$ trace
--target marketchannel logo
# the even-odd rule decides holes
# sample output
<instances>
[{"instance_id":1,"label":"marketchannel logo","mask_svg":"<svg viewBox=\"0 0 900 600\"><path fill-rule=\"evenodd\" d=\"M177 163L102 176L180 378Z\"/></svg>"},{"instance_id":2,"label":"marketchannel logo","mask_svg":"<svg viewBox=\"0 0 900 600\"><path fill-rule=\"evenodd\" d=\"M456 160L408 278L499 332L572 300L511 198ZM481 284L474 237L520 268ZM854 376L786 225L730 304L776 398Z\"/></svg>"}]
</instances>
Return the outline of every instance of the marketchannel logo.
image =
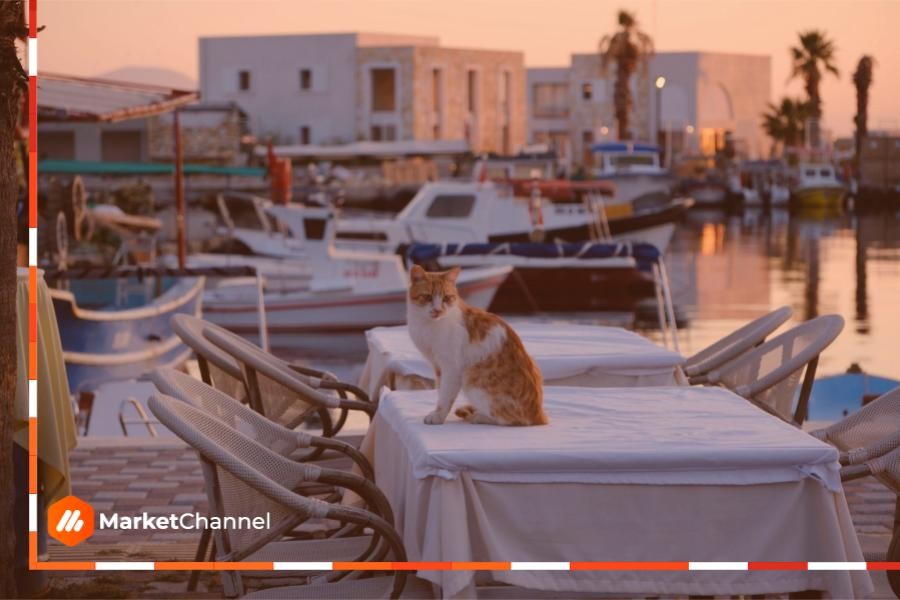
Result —
<instances>
[{"instance_id":1,"label":"marketchannel logo","mask_svg":"<svg viewBox=\"0 0 900 600\"><path fill-rule=\"evenodd\" d=\"M272 526L270 512L264 516L248 517L225 516L221 517L203 515L196 512L160 515L144 513L133 515L121 515L117 513L100 513L98 520L91 506L76 496L68 496L50 506L48 510L48 527L50 536L68 546L75 546L92 536L95 531L95 519L99 529L131 530L269 530Z\"/></svg>"},{"instance_id":2,"label":"marketchannel logo","mask_svg":"<svg viewBox=\"0 0 900 600\"><path fill-rule=\"evenodd\" d=\"M70 495L52 504L48 510L48 527L50 536L68 546L75 546L93 535L95 526L94 521L94 512L92 507L78 497Z\"/></svg>"}]
</instances>

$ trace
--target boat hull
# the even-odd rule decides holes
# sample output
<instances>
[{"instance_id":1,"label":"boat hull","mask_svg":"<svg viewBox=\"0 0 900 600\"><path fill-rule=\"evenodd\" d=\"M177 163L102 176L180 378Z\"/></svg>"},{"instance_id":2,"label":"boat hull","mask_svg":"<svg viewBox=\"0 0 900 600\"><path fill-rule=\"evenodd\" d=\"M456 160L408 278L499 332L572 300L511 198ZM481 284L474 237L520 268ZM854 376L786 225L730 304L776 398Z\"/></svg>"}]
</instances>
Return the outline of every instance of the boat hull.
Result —
<instances>
[{"instance_id":1,"label":"boat hull","mask_svg":"<svg viewBox=\"0 0 900 600\"><path fill-rule=\"evenodd\" d=\"M615 238L646 242L655 245L661 252L665 251L674 228L674 222L682 216L694 202L688 199L679 199L671 202L659 210L635 213L630 216L609 220L610 234ZM591 227L586 223L581 225L563 228L549 229L544 232L545 241L581 242L592 239ZM517 242L532 242L532 232L490 235L488 241L492 243Z\"/></svg>"},{"instance_id":2,"label":"boat hull","mask_svg":"<svg viewBox=\"0 0 900 600\"><path fill-rule=\"evenodd\" d=\"M831 187L817 186L813 187L797 188L793 193L793 198L798 207L812 209L825 209L832 210L841 208L846 191L841 187Z\"/></svg>"},{"instance_id":3,"label":"boat hull","mask_svg":"<svg viewBox=\"0 0 900 600\"><path fill-rule=\"evenodd\" d=\"M619 268L576 267L552 268L518 267L500 288L490 306L491 312L512 313L590 311L632 311L641 299L653 297L655 291L652 276L633 267Z\"/></svg>"},{"instance_id":4,"label":"boat hull","mask_svg":"<svg viewBox=\"0 0 900 600\"><path fill-rule=\"evenodd\" d=\"M135 378L155 368L180 364L189 357L190 352L172 331L168 322L172 315L181 313L201 315L201 300L204 278L190 278L177 283L162 296L145 305L121 310L87 310L80 307L72 292L50 290L58 323L70 390L74 393L91 390L105 382Z\"/></svg>"},{"instance_id":5,"label":"boat hull","mask_svg":"<svg viewBox=\"0 0 900 600\"><path fill-rule=\"evenodd\" d=\"M405 287L392 290L367 293L344 292L313 294L307 292L286 294L269 293L265 295L266 320L270 343L273 347L293 349L298 342L297 336L323 336L335 334L357 334L373 327L398 325L406 322L406 309L407 291ZM218 292L208 292L204 297L204 314L205 318L236 333L252 338L258 336L260 326L256 301L248 296L238 297ZM457 282L460 295L468 304L486 309L511 271L507 266L462 274Z\"/></svg>"}]
</instances>

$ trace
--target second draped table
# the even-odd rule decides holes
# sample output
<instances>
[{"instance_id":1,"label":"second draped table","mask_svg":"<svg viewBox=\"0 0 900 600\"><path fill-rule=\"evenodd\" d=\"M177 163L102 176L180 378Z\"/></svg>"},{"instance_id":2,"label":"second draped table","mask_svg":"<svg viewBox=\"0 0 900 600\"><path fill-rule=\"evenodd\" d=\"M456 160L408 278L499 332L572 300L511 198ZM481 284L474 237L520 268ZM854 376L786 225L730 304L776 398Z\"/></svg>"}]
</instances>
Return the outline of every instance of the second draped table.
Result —
<instances>
[{"instance_id":1,"label":"second draped table","mask_svg":"<svg viewBox=\"0 0 900 600\"><path fill-rule=\"evenodd\" d=\"M512 323L511 325L542 372L545 384L591 387L633 387L671 385L677 384L677 369L684 359L680 354L661 347L635 333L621 328L584 325L545 323ZM369 354L360 381L360 387L374 399L382 385L394 389L419 389L433 386L433 369L414 346L405 326L375 328L366 332Z\"/></svg>"}]
</instances>

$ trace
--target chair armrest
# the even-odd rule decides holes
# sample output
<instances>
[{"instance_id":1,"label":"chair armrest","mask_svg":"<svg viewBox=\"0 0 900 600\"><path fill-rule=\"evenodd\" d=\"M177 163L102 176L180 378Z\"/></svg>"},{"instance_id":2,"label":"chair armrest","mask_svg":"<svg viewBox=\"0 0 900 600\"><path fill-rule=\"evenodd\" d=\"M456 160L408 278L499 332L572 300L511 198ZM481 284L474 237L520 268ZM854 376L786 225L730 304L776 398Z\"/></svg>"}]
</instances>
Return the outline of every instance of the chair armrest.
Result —
<instances>
[{"instance_id":1,"label":"chair armrest","mask_svg":"<svg viewBox=\"0 0 900 600\"><path fill-rule=\"evenodd\" d=\"M326 438L318 436L313 436L310 442L310 446L330 450L334 450L343 454L350 458L360 469L364 478L374 482L374 471L368 459L357 449L345 442L332 438Z\"/></svg>"}]
</instances>

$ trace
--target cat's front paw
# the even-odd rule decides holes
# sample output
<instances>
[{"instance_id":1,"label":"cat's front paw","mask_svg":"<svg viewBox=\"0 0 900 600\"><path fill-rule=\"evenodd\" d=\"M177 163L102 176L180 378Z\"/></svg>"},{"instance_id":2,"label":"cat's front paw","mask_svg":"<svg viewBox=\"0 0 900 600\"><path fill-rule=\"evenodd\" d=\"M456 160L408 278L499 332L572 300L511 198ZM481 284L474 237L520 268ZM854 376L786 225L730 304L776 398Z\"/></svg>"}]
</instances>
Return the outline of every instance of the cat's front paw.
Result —
<instances>
[{"instance_id":1,"label":"cat's front paw","mask_svg":"<svg viewBox=\"0 0 900 600\"><path fill-rule=\"evenodd\" d=\"M441 414L440 411L435 410L429 414L424 418L424 423L431 425L439 425L444 423L446 416Z\"/></svg>"}]
</instances>

